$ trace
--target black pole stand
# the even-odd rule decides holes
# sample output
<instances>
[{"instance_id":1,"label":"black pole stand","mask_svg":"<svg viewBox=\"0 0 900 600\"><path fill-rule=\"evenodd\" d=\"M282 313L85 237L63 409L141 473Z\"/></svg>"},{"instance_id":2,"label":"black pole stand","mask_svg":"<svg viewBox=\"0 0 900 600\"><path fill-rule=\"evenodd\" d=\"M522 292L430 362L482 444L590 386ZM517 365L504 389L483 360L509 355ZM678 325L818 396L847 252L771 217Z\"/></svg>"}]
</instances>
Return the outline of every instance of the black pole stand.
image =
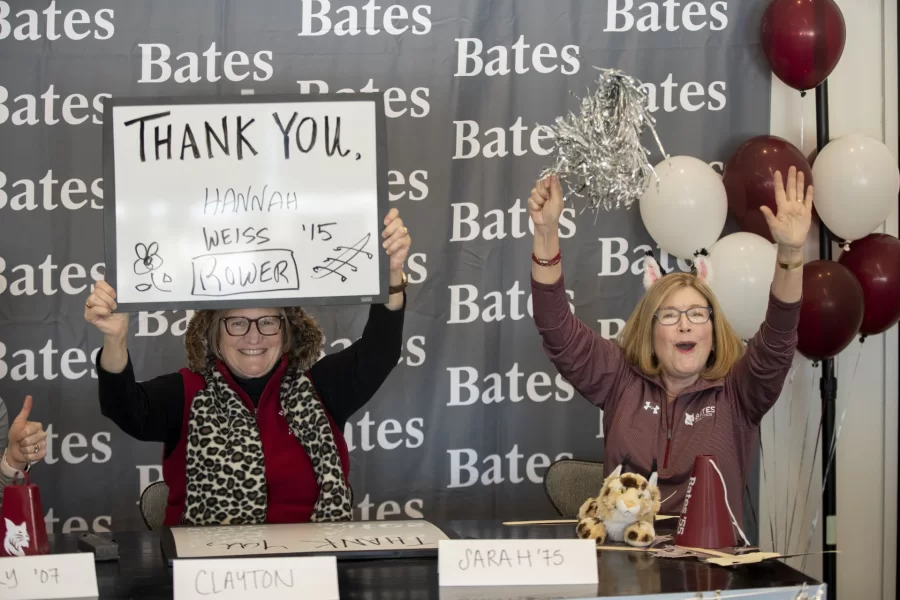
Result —
<instances>
[{"instance_id":1,"label":"black pole stand","mask_svg":"<svg viewBox=\"0 0 900 600\"><path fill-rule=\"evenodd\" d=\"M836 535L837 531L836 514L836 457L826 477L826 470L833 442L836 411L837 381L834 370L834 360L830 358L821 361L822 372L820 382L822 419L823 423L822 433L823 451L821 460L823 481L823 550L827 552L836 550ZM828 85L827 79L816 88L817 146L819 153L829 140ZM836 553L823 553L823 580L827 587L827 597L831 600L837 599L836 577L837 573ZM819 228L819 249L820 259L832 260L831 233L820 219Z\"/></svg>"}]
</instances>

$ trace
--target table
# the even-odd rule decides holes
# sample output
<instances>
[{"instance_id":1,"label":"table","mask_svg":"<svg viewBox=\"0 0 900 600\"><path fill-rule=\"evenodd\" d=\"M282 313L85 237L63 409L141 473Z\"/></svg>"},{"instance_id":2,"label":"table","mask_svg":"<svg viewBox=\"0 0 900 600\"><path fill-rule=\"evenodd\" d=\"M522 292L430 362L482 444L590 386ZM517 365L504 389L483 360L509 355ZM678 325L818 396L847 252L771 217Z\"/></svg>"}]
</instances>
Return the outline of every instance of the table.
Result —
<instances>
[{"instance_id":1,"label":"table","mask_svg":"<svg viewBox=\"0 0 900 600\"><path fill-rule=\"evenodd\" d=\"M599 551L598 558L600 582L593 594L600 597L707 591L756 588L775 588L807 584L813 590L822 584L778 561L730 569L705 564L693 559L659 559L637 552ZM394 559L374 561L337 561L341 599L390 600L426 600L459 596L438 589L437 558L423 559ZM101 598L157 599L173 597L171 572L161 553L158 533L149 531L128 531L102 535L113 538L119 545L120 560L113 562L97 562L96 569ZM496 521L453 521L436 525L463 538L544 539L566 539L575 537L573 525L506 526ZM77 552L77 534L64 534L52 537L51 548L54 553ZM523 597L521 591L495 588L489 597L503 600Z\"/></svg>"}]
</instances>

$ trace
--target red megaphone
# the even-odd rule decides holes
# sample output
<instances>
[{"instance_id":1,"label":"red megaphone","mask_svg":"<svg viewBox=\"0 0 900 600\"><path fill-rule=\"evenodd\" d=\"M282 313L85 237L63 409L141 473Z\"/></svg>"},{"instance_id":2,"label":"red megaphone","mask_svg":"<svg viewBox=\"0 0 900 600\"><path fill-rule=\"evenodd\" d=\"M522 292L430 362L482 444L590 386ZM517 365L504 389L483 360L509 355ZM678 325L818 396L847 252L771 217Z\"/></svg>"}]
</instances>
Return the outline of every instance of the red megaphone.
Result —
<instances>
[{"instance_id":1,"label":"red megaphone","mask_svg":"<svg viewBox=\"0 0 900 600\"><path fill-rule=\"evenodd\" d=\"M0 538L3 542L0 546L0 556L21 556L49 554L48 538L38 486L30 482L26 471L24 484L15 482L4 487L2 505L0 512Z\"/></svg>"},{"instance_id":2,"label":"red megaphone","mask_svg":"<svg viewBox=\"0 0 900 600\"><path fill-rule=\"evenodd\" d=\"M725 489L719 475L713 466L713 462L717 462L714 455L700 455L695 458L695 462L684 500L674 540L676 545L707 549L731 548L736 546L737 542L733 526L726 503Z\"/></svg>"}]
</instances>

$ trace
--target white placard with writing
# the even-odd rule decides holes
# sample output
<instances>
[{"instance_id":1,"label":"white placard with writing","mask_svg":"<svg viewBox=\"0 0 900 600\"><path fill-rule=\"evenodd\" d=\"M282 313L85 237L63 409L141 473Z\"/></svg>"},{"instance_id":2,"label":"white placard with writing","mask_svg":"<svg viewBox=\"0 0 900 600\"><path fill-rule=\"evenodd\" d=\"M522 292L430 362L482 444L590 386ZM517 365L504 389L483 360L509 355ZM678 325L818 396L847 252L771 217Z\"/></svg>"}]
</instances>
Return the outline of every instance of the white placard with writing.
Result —
<instances>
[{"instance_id":1,"label":"white placard with writing","mask_svg":"<svg viewBox=\"0 0 900 600\"><path fill-rule=\"evenodd\" d=\"M437 549L439 541L449 539L439 528L424 520L357 522L278 524L188 527L175 527L170 530L175 543L176 558L207 558L235 556L251 556L289 554L330 554L360 551L373 552L384 551Z\"/></svg>"},{"instance_id":2,"label":"white placard with writing","mask_svg":"<svg viewBox=\"0 0 900 600\"><path fill-rule=\"evenodd\" d=\"M4 600L44 600L76 598L97 598L99 594L93 553L69 553L19 557L8 557L0 558L0 597Z\"/></svg>"},{"instance_id":3,"label":"white placard with writing","mask_svg":"<svg viewBox=\"0 0 900 600\"><path fill-rule=\"evenodd\" d=\"M173 577L174 599L179 600L193 600L212 597L222 600L252 598L256 600L270 600L303 598L313 600L339 600L339 594L336 561L334 557L274 557L269 558L212 559L176 560L173 564Z\"/></svg>"},{"instance_id":4,"label":"white placard with writing","mask_svg":"<svg viewBox=\"0 0 900 600\"><path fill-rule=\"evenodd\" d=\"M386 301L388 264L380 236L388 207L383 101L380 95L350 94L329 96L250 96L190 98L117 98L107 101L104 124L105 221L107 280L116 287L118 304L124 310L282 306L302 304L342 304Z\"/></svg>"},{"instance_id":5,"label":"white placard with writing","mask_svg":"<svg viewBox=\"0 0 900 600\"><path fill-rule=\"evenodd\" d=\"M522 539L518 540L447 540L439 542L439 578L441 586L509 586L598 584L598 574L596 542L591 540L548 539L544 540Z\"/></svg>"}]
</instances>

